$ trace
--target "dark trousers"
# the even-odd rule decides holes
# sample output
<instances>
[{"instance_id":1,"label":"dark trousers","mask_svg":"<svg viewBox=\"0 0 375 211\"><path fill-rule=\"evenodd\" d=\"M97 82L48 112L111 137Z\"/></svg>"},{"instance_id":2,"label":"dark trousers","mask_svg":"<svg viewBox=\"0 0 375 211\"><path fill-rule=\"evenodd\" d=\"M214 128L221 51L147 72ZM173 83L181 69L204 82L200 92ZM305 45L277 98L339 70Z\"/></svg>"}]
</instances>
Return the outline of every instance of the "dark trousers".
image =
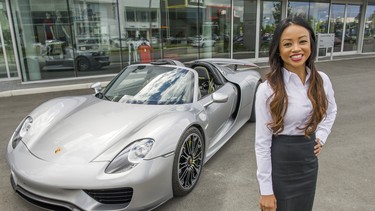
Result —
<instances>
[{"instance_id":1,"label":"dark trousers","mask_svg":"<svg viewBox=\"0 0 375 211\"><path fill-rule=\"evenodd\" d=\"M315 139L315 135L312 135L308 138L304 136L294 136L281 135L273 137L271 150L272 156L272 176L274 193L277 200L277 211L311 211L313 206L318 170L318 160L314 153Z\"/></svg>"}]
</instances>

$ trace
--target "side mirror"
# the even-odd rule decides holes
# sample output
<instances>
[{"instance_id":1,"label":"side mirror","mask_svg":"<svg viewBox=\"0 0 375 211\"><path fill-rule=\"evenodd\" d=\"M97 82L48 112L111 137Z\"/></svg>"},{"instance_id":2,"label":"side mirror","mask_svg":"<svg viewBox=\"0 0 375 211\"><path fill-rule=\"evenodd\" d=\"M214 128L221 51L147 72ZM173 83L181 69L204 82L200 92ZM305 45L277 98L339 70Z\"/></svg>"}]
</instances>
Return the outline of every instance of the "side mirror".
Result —
<instances>
[{"instance_id":1,"label":"side mirror","mask_svg":"<svg viewBox=\"0 0 375 211\"><path fill-rule=\"evenodd\" d=\"M211 100L203 106L206 107L207 107L213 103L224 103L228 101L228 95L221 93L213 93L211 96Z\"/></svg>"},{"instance_id":2,"label":"side mirror","mask_svg":"<svg viewBox=\"0 0 375 211\"><path fill-rule=\"evenodd\" d=\"M91 89L92 87L95 91L95 94L101 93L102 87L100 82L95 82L97 83L93 83L91 86Z\"/></svg>"}]
</instances>

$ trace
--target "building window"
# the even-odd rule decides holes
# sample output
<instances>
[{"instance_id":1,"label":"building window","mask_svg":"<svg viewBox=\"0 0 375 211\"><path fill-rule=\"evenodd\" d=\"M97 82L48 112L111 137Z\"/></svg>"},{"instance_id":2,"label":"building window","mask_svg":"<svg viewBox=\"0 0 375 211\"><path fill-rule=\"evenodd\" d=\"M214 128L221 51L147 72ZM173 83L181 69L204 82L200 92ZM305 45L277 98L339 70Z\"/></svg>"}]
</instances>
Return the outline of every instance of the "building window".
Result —
<instances>
[{"instance_id":1,"label":"building window","mask_svg":"<svg viewBox=\"0 0 375 211\"><path fill-rule=\"evenodd\" d=\"M375 5L368 5L365 18L364 36L363 43L363 52L375 52Z\"/></svg>"},{"instance_id":2,"label":"building window","mask_svg":"<svg viewBox=\"0 0 375 211\"><path fill-rule=\"evenodd\" d=\"M233 58L240 59L255 58L256 28L256 15L257 1L251 0L253 1L243 0L234 1L233 28Z\"/></svg>"},{"instance_id":3,"label":"building window","mask_svg":"<svg viewBox=\"0 0 375 211\"><path fill-rule=\"evenodd\" d=\"M136 20L135 16L136 17L134 8L126 8L126 21L131 22L135 22Z\"/></svg>"},{"instance_id":4,"label":"building window","mask_svg":"<svg viewBox=\"0 0 375 211\"><path fill-rule=\"evenodd\" d=\"M358 48L358 38L360 27L360 19L361 15L360 13L361 9L361 5L354 5L336 4L332 4L332 8L330 26L330 32L335 34L334 48L334 52L356 51Z\"/></svg>"},{"instance_id":5,"label":"building window","mask_svg":"<svg viewBox=\"0 0 375 211\"><path fill-rule=\"evenodd\" d=\"M328 31L329 15L329 2L310 2L290 1L288 5L288 16L298 16L302 17L309 22L310 25L313 29L315 33L327 33Z\"/></svg>"},{"instance_id":6,"label":"building window","mask_svg":"<svg viewBox=\"0 0 375 211\"><path fill-rule=\"evenodd\" d=\"M259 57L268 57L269 47L271 41L273 36L273 33L275 29L277 24L281 21L282 15L281 10L282 12L282 5L281 1L262 1L261 3L260 26L259 51Z\"/></svg>"},{"instance_id":7,"label":"building window","mask_svg":"<svg viewBox=\"0 0 375 211\"><path fill-rule=\"evenodd\" d=\"M118 50L111 49L109 37L118 34L118 24L117 15L113 15L115 1L103 2L98 0L94 0L89 2L76 0L62 2L56 0L47 5L44 0L16 0L11 2L12 13L14 20L15 31L20 57L21 72L23 81L32 81L98 75L113 73L118 73L121 69Z\"/></svg>"},{"instance_id":8,"label":"building window","mask_svg":"<svg viewBox=\"0 0 375 211\"><path fill-rule=\"evenodd\" d=\"M11 36L9 21L8 16L8 12L6 8L6 5L5 0L0 0L0 25L1 29L0 34L0 79L5 78L9 78L18 77L18 75L15 56L13 46L13 42Z\"/></svg>"}]
</instances>

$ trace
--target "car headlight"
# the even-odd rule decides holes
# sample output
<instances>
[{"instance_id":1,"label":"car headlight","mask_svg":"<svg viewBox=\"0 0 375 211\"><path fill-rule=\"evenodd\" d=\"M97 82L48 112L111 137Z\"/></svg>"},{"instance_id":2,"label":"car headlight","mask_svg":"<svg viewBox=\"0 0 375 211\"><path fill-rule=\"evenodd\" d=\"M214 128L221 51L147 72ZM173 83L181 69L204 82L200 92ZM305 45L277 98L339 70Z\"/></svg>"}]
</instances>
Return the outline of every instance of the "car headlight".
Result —
<instances>
[{"instance_id":1,"label":"car headlight","mask_svg":"<svg viewBox=\"0 0 375 211\"><path fill-rule=\"evenodd\" d=\"M143 139L135 142L123 149L111 162L106 169L105 172L110 174L115 173L119 173L127 171L133 168L142 161L151 150L154 143L154 140L150 139Z\"/></svg>"},{"instance_id":2,"label":"car headlight","mask_svg":"<svg viewBox=\"0 0 375 211\"><path fill-rule=\"evenodd\" d=\"M12 141L12 145L13 149L15 148L22 139L27 133L30 129L33 121L32 117L28 116L19 124L19 125L16 129L12 136L11 141Z\"/></svg>"}]
</instances>

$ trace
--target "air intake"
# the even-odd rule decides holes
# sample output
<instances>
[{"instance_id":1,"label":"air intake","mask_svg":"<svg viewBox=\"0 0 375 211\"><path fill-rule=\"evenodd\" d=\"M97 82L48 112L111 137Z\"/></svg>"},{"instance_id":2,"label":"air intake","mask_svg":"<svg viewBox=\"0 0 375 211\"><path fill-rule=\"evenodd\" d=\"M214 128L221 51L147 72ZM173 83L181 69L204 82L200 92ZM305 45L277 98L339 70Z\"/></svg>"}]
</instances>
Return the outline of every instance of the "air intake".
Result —
<instances>
[{"instance_id":1,"label":"air intake","mask_svg":"<svg viewBox=\"0 0 375 211\"><path fill-rule=\"evenodd\" d=\"M131 188L115 188L117 189L112 189L92 190L84 190L87 194L99 202L103 204L127 204L131 201L133 193L133 189Z\"/></svg>"}]
</instances>

